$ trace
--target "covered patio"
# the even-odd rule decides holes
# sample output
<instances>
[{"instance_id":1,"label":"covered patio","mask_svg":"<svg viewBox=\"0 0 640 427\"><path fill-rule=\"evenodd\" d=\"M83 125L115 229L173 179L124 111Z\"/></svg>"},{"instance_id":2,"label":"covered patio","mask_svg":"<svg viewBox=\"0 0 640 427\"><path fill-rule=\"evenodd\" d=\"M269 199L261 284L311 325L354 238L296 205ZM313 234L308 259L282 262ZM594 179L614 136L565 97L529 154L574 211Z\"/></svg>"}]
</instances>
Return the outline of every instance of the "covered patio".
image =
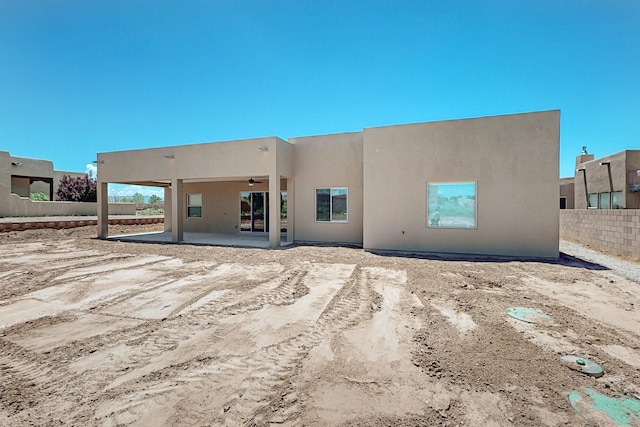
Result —
<instances>
[{"instance_id":1,"label":"covered patio","mask_svg":"<svg viewBox=\"0 0 640 427\"><path fill-rule=\"evenodd\" d=\"M98 238L109 238L107 218L108 194L108 183L118 183L160 187L164 188L165 218L165 231L154 235L136 236L136 241L178 242L209 244L227 246L278 247L294 243L293 209L286 209L286 205L293 206L292 149L290 144L278 138L272 137L246 140L199 144L98 154Z\"/></svg>"}]
</instances>

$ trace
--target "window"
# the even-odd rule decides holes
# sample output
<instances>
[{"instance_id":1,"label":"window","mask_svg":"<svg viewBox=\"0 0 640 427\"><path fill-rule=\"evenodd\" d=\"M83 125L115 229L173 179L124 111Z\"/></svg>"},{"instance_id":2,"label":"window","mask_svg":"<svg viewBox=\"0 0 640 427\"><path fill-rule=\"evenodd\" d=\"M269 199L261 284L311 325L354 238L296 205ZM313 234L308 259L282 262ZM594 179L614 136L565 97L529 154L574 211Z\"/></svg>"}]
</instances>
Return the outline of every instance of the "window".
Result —
<instances>
[{"instance_id":1,"label":"window","mask_svg":"<svg viewBox=\"0 0 640 427\"><path fill-rule=\"evenodd\" d=\"M348 189L345 187L339 187L337 188L320 188L316 189L316 222L347 222L348 218Z\"/></svg>"},{"instance_id":2,"label":"window","mask_svg":"<svg viewBox=\"0 0 640 427\"><path fill-rule=\"evenodd\" d=\"M445 183L427 183L427 228L452 228L473 229L477 229L476 212L476 182L449 182Z\"/></svg>"},{"instance_id":3,"label":"window","mask_svg":"<svg viewBox=\"0 0 640 427\"><path fill-rule=\"evenodd\" d=\"M597 193L593 193L588 195L588 208L595 209L599 208L598 207L598 195Z\"/></svg>"},{"instance_id":4,"label":"window","mask_svg":"<svg viewBox=\"0 0 640 427\"><path fill-rule=\"evenodd\" d=\"M202 217L202 194L187 194L187 217Z\"/></svg>"},{"instance_id":5,"label":"window","mask_svg":"<svg viewBox=\"0 0 640 427\"><path fill-rule=\"evenodd\" d=\"M567 197L565 196L561 196L560 199L560 209L567 209Z\"/></svg>"},{"instance_id":6,"label":"window","mask_svg":"<svg viewBox=\"0 0 640 427\"><path fill-rule=\"evenodd\" d=\"M608 193L599 193L599 203L598 205L599 209L610 209L610 193L606 192Z\"/></svg>"},{"instance_id":7,"label":"window","mask_svg":"<svg viewBox=\"0 0 640 427\"><path fill-rule=\"evenodd\" d=\"M611 208L614 209L621 209L623 205L623 199L622 201L623 196L621 191L617 191L619 192L612 192L611 195L612 196L611 201Z\"/></svg>"}]
</instances>

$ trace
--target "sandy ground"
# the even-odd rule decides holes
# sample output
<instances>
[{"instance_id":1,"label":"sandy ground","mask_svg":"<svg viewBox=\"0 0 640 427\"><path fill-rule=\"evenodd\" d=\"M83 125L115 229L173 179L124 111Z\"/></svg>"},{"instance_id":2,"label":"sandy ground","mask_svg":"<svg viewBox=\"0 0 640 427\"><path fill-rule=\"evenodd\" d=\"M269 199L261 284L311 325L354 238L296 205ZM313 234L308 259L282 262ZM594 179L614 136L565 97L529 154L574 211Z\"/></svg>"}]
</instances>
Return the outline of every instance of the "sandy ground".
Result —
<instances>
[{"instance_id":1,"label":"sandy ground","mask_svg":"<svg viewBox=\"0 0 640 427\"><path fill-rule=\"evenodd\" d=\"M352 248L296 246L281 250L269 250L126 243L93 239L95 227L70 230L42 230L0 234L0 425L150 426L265 425L346 426L554 426L607 425L606 421L580 417L566 399L572 390L590 387L608 396L640 394L640 285L599 266L566 256L557 262L423 258L375 254ZM606 374L598 380L567 368L560 360L562 354L578 354L602 364ZM513 306L537 307L553 317L553 325L528 324L506 316L504 311ZM118 227L110 231L131 232L156 226Z\"/></svg>"}]
</instances>

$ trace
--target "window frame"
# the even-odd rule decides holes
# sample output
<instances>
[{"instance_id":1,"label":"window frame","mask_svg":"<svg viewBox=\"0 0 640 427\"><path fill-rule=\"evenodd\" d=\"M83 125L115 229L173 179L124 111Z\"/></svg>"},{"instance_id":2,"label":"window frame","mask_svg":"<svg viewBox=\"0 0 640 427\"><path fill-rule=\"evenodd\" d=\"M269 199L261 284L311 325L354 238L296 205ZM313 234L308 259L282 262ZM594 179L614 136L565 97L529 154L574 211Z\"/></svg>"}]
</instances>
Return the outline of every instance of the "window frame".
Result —
<instances>
[{"instance_id":1,"label":"window frame","mask_svg":"<svg viewBox=\"0 0 640 427\"><path fill-rule=\"evenodd\" d=\"M610 198L611 205L611 209L623 209L623 198L624 196L622 191L615 191L611 193L611 200ZM618 194L620 199L619 201L619 205L614 205L614 196L618 196Z\"/></svg>"},{"instance_id":2,"label":"window frame","mask_svg":"<svg viewBox=\"0 0 640 427\"><path fill-rule=\"evenodd\" d=\"M344 224L349 222L349 191L347 186L341 186L337 187L314 187L314 223L340 223ZM346 208L345 215L345 219L341 220L333 219L333 196L334 198L333 191L335 190L344 190L346 199L345 204ZM318 190L329 190L329 220L318 220Z\"/></svg>"},{"instance_id":3,"label":"window frame","mask_svg":"<svg viewBox=\"0 0 640 427\"><path fill-rule=\"evenodd\" d=\"M202 206L203 202L202 197L202 193L187 193L186 196L186 217L189 218L202 218ZM193 204L191 201L191 197L189 196L199 196L200 200L200 204ZM199 208L199 215L192 214L191 211L192 208Z\"/></svg>"},{"instance_id":4,"label":"window frame","mask_svg":"<svg viewBox=\"0 0 640 427\"><path fill-rule=\"evenodd\" d=\"M598 193L598 209L611 209L611 193L609 192L600 192L602 193ZM608 206L604 207L603 200L603 196L606 196L608 201Z\"/></svg>"},{"instance_id":5,"label":"window frame","mask_svg":"<svg viewBox=\"0 0 640 427\"><path fill-rule=\"evenodd\" d=\"M426 181L425 186L426 203L425 210L425 220L426 218L425 227L428 229L438 229L461 230L478 230L478 180L469 180L465 181L461 180L462 181ZM473 226L449 226L433 225L432 216L430 208L429 191L430 184L432 186L441 184L447 185L464 184L473 184L474 188L473 209Z\"/></svg>"}]
</instances>

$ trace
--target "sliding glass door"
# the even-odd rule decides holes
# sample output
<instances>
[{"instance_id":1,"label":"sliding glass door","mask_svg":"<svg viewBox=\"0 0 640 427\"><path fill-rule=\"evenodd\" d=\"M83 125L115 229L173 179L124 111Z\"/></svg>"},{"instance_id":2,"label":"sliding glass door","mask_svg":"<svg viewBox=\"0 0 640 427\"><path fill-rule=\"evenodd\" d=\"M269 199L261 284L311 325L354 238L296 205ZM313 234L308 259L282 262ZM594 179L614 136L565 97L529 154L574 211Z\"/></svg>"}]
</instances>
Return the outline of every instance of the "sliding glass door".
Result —
<instances>
[{"instance_id":1,"label":"sliding glass door","mask_svg":"<svg viewBox=\"0 0 640 427\"><path fill-rule=\"evenodd\" d=\"M268 221L268 214L269 196L268 192L241 192L240 209L241 216L240 221L240 232L269 232Z\"/></svg>"},{"instance_id":2,"label":"sliding glass door","mask_svg":"<svg viewBox=\"0 0 640 427\"><path fill-rule=\"evenodd\" d=\"M269 232L268 212L269 208L269 192L240 192L240 232ZM280 226L282 232L286 232L287 222L287 191L282 191L280 199Z\"/></svg>"}]
</instances>

